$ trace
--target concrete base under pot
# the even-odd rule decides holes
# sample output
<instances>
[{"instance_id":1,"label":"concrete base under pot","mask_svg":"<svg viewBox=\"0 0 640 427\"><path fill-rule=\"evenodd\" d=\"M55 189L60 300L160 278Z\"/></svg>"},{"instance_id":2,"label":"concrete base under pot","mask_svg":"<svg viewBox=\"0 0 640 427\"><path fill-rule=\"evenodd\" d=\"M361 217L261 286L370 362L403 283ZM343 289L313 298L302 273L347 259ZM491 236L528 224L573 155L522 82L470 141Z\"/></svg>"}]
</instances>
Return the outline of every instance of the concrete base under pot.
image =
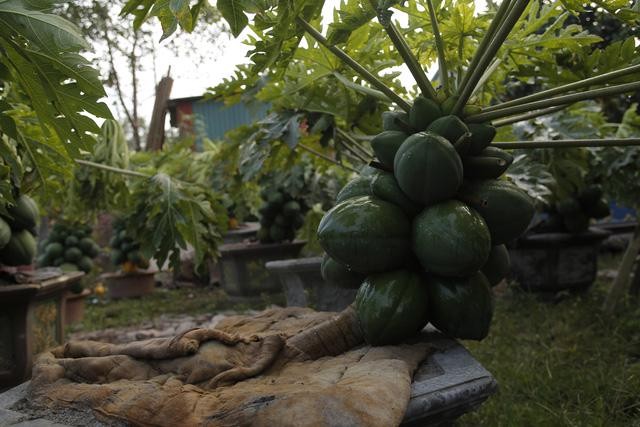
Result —
<instances>
[{"instance_id":1,"label":"concrete base under pot","mask_svg":"<svg viewBox=\"0 0 640 427\"><path fill-rule=\"evenodd\" d=\"M154 292L155 288L155 271L136 271L138 272L126 273L121 272L113 273L108 273L102 276L107 286L109 298L114 299L140 297L148 295Z\"/></svg>"},{"instance_id":2,"label":"concrete base under pot","mask_svg":"<svg viewBox=\"0 0 640 427\"><path fill-rule=\"evenodd\" d=\"M320 311L341 311L354 301L357 289L346 289L338 287L324 281L321 275L321 257L292 259L273 261L266 263L267 269L277 274L286 297L287 306L311 307Z\"/></svg>"},{"instance_id":3,"label":"concrete base under pot","mask_svg":"<svg viewBox=\"0 0 640 427\"><path fill-rule=\"evenodd\" d=\"M270 261L297 257L306 241L294 241L284 243L262 244L257 242L224 244L220 248L221 256L219 262L219 266L221 274L221 285L229 296L237 298L246 298L257 297L264 293L275 293L283 291L277 276L266 269L264 264Z\"/></svg>"},{"instance_id":4,"label":"concrete base under pot","mask_svg":"<svg viewBox=\"0 0 640 427\"><path fill-rule=\"evenodd\" d=\"M586 231L578 234L563 233L539 233L526 235L508 248L511 260L511 278L517 281L524 290L537 292L556 292L564 290L578 290L585 289L591 286L595 280L597 271L597 258L600 244L610 233L600 229L593 227Z\"/></svg>"}]
</instances>

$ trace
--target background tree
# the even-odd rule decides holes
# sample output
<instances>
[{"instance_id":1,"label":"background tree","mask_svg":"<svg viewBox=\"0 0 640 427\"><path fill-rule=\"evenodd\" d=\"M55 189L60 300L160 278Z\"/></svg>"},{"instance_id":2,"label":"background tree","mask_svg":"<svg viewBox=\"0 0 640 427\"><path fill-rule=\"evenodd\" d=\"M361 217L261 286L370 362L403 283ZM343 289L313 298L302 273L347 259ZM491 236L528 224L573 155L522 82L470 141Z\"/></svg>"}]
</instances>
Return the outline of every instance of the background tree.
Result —
<instances>
[{"instance_id":1,"label":"background tree","mask_svg":"<svg viewBox=\"0 0 640 427\"><path fill-rule=\"evenodd\" d=\"M125 122L132 140L132 149L141 150L146 123L140 112L141 87L145 83L139 78L142 72L152 70L154 77L154 85L158 80L158 72L163 73L167 70L156 70L156 57L159 49L158 37L163 34L160 40L177 56L194 63L200 63L211 58L218 48L219 38L226 30L220 19L218 11L206 2L201 2L196 12L207 25L201 25L188 37L180 38L178 43L175 38L164 40L170 35L162 32L161 25L155 23L139 27L133 26L134 17L119 15L125 3L123 0L110 1L104 0L79 0L81 1L60 3L56 11L79 27L85 39L91 44L95 51L93 62L98 70L105 86L113 91L117 99L116 110L121 119Z\"/></svg>"}]
</instances>

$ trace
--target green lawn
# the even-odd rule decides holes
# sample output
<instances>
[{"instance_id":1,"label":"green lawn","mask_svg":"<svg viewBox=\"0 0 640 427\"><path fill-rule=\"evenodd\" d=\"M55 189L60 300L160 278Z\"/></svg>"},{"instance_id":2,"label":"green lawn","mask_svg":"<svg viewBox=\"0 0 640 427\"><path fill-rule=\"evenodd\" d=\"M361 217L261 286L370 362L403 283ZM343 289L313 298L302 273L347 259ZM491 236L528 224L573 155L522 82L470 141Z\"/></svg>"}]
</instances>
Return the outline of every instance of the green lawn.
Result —
<instances>
[{"instance_id":1,"label":"green lawn","mask_svg":"<svg viewBox=\"0 0 640 427\"><path fill-rule=\"evenodd\" d=\"M195 287L191 288L171 289L157 288L154 293L143 298L135 298L110 301L102 300L96 304L88 303L83 321L69 327L68 332L101 330L108 328L129 326L139 324L162 315L195 315L208 313L213 314L220 311L231 310L242 312L250 309L261 310L272 304L284 305L284 299L280 296L264 296L250 303L239 303L230 301L226 294L217 288L207 287Z\"/></svg>"},{"instance_id":2,"label":"green lawn","mask_svg":"<svg viewBox=\"0 0 640 427\"><path fill-rule=\"evenodd\" d=\"M465 415L457 425L519 426L640 426L640 305L627 300L615 316L607 317L600 310L608 283L598 281L590 291L579 295L568 295L553 301L544 301L534 295L526 294L512 287L496 300L496 310L491 332L488 338L481 342L464 342L468 349L497 378L500 392L485 403L477 412ZM601 264L612 264L612 260L604 258Z\"/></svg>"},{"instance_id":3,"label":"green lawn","mask_svg":"<svg viewBox=\"0 0 640 427\"><path fill-rule=\"evenodd\" d=\"M599 280L590 291L576 295L562 295L554 300L545 300L510 287L496 298L496 310L491 333L485 341L463 343L498 380L500 392L491 398L476 412L463 416L456 425L463 426L640 426L640 305L627 300L615 316L607 317L599 311L608 283ZM163 314L193 314L212 313L230 309L240 310L264 308L270 304L284 302L267 298L252 304L232 304L220 290L208 288L189 288L176 290L158 289L154 295L140 299L116 301L88 307L84 322L72 329L92 330L137 324ZM618 259L604 257L601 261L601 267L610 268L617 266Z\"/></svg>"}]
</instances>

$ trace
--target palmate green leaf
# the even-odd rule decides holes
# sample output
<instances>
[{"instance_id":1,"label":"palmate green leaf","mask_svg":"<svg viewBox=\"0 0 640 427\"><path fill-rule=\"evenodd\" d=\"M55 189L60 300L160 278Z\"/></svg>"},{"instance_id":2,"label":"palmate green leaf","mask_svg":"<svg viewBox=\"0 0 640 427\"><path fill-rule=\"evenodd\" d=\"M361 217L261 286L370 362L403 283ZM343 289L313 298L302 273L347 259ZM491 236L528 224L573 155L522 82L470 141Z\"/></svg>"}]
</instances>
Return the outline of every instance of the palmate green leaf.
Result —
<instances>
[{"instance_id":1,"label":"palmate green leaf","mask_svg":"<svg viewBox=\"0 0 640 427\"><path fill-rule=\"evenodd\" d=\"M569 10L575 13L579 13L585 11L585 4L591 4L603 9L621 19L629 23L637 23L640 19L640 4L636 1L631 7L631 2L628 0L592 0L588 2L581 0L561 0L562 4Z\"/></svg>"},{"instance_id":2,"label":"palmate green leaf","mask_svg":"<svg viewBox=\"0 0 640 427\"><path fill-rule=\"evenodd\" d=\"M217 246L222 240L220 230L224 230L224 214L211 191L197 184L180 182L163 173L158 173L148 179L137 183L134 190L134 199L138 200L134 212L127 220L129 224L134 224L128 230L135 239L141 243L141 250L147 256L156 258L158 265L163 265L168 258L171 267L175 270L180 268L180 251L186 249L188 244L192 246L195 252L196 265L200 266L206 258L216 258L218 254Z\"/></svg>"},{"instance_id":3,"label":"palmate green leaf","mask_svg":"<svg viewBox=\"0 0 640 427\"><path fill-rule=\"evenodd\" d=\"M69 154L77 154L79 149L89 149L93 141L92 135L98 129L94 122L84 114L89 113L99 117L110 118L111 114L105 104L98 101L105 95L96 70L92 69L90 63L77 52L87 46L75 26L63 19L48 12L51 3L46 1L28 2L8 0L0 3L0 62L9 73L9 79L17 84L19 89L27 95L34 110L43 127L46 136L51 128L63 142L70 142L63 145Z\"/></svg>"},{"instance_id":4,"label":"palmate green leaf","mask_svg":"<svg viewBox=\"0 0 640 427\"><path fill-rule=\"evenodd\" d=\"M245 6L243 0L217 0L217 8L229 25L232 33L236 37L241 33L244 28L246 28L249 22L248 18L245 12Z\"/></svg>"},{"instance_id":5,"label":"palmate green leaf","mask_svg":"<svg viewBox=\"0 0 640 427\"><path fill-rule=\"evenodd\" d=\"M196 26L202 10L209 5L207 0L198 0L194 2L191 0L128 0L125 4L121 12L121 16L130 15L134 15L134 28L139 29L144 22L150 18L155 17L160 21L163 32L161 39L162 40L172 35L179 27L188 32L192 32Z\"/></svg>"}]
</instances>

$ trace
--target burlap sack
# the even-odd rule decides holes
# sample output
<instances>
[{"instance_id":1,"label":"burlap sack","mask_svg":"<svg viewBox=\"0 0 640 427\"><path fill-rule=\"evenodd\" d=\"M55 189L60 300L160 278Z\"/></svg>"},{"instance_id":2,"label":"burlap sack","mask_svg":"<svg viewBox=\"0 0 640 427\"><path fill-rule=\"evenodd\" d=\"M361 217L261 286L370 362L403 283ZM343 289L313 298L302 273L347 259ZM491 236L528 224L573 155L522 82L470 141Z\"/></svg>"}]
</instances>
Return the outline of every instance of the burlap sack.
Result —
<instances>
[{"instance_id":1,"label":"burlap sack","mask_svg":"<svg viewBox=\"0 0 640 427\"><path fill-rule=\"evenodd\" d=\"M251 318L240 316L226 319L215 329L196 329L170 339L156 339L125 344L109 344L87 341L69 343L39 357L35 365L29 396L30 404L52 410L73 408L85 410L89 407L102 422L123 421L131 425L152 426L392 426L401 423L409 398L413 373L429 351L426 343L383 347L360 346L336 356L326 356L312 360L300 354L292 356L286 340L336 315L297 308L269 310Z\"/></svg>"}]
</instances>

